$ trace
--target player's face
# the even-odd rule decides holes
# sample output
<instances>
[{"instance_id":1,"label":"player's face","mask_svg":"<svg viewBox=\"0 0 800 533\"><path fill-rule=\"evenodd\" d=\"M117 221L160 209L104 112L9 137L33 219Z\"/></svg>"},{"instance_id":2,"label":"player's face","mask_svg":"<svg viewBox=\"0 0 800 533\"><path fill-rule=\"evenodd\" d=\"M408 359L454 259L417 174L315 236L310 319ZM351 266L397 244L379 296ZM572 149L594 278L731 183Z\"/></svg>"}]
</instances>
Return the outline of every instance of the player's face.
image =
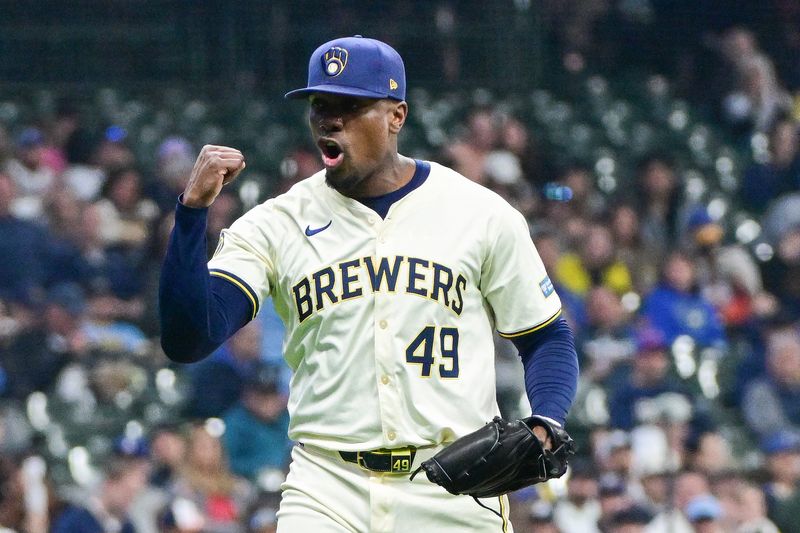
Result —
<instances>
[{"instance_id":1,"label":"player's face","mask_svg":"<svg viewBox=\"0 0 800 533\"><path fill-rule=\"evenodd\" d=\"M318 93L311 96L310 101L309 123L313 138L320 152L326 171L326 180L330 186L349 196L366 196L368 179L389 166L397 152L396 135L405 117L405 104L392 101ZM402 106L402 117L398 120L397 108Z\"/></svg>"}]
</instances>

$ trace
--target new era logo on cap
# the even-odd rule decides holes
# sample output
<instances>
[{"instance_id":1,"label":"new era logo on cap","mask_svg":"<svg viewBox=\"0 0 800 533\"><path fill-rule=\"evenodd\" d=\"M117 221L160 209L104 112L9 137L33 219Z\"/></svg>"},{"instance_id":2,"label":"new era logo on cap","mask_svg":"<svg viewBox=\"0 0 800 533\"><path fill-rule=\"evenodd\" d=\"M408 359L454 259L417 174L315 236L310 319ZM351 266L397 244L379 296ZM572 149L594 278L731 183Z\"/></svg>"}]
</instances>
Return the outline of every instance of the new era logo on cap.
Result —
<instances>
[{"instance_id":1,"label":"new era logo on cap","mask_svg":"<svg viewBox=\"0 0 800 533\"><path fill-rule=\"evenodd\" d=\"M399 100L405 100L406 85L403 61L397 51L387 44L377 40L358 36L333 40L318 47L312 55L309 62L307 86L287 93L286 98L303 98L314 93L327 93L372 98L389 98Z\"/></svg>"}]
</instances>

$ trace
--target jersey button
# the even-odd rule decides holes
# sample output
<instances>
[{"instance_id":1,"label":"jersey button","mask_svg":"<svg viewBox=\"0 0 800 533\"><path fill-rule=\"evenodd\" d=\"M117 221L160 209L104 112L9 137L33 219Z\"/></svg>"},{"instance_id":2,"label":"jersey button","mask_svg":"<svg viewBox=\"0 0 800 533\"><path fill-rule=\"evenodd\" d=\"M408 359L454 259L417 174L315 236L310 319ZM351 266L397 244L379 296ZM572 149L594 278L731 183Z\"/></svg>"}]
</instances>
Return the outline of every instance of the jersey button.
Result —
<instances>
[{"instance_id":1,"label":"jersey button","mask_svg":"<svg viewBox=\"0 0 800 533\"><path fill-rule=\"evenodd\" d=\"M385 320L381 320L379 323L379 327L382 329L386 329L388 325L388 322Z\"/></svg>"},{"instance_id":2,"label":"jersey button","mask_svg":"<svg viewBox=\"0 0 800 533\"><path fill-rule=\"evenodd\" d=\"M382 375L381 379L381 383L385 385L387 385L389 382L390 381L388 376L386 375Z\"/></svg>"},{"instance_id":3,"label":"jersey button","mask_svg":"<svg viewBox=\"0 0 800 533\"><path fill-rule=\"evenodd\" d=\"M386 242L386 238L382 236L378 238L379 243L384 244Z\"/></svg>"},{"instance_id":4,"label":"jersey button","mask_svg":"<svg viewBox=\"0 0 800 533\"><path fill-rule=\"evenodd\" d=\"M375 224L376 220L377 219L373 216L369 216L368 219L368 223L371 224Z\"/></svg>"},{"instance_id":5,"label":"jersey button","mask_svg":"<svg viewBox=\"0 0 800 533\"><path fill-rule=\"evenodd\" d=\"M387 437L390 441L394 441L396 438L396 434L394 431L390 431L387 433Z\"/></svg>"}]
</instances>

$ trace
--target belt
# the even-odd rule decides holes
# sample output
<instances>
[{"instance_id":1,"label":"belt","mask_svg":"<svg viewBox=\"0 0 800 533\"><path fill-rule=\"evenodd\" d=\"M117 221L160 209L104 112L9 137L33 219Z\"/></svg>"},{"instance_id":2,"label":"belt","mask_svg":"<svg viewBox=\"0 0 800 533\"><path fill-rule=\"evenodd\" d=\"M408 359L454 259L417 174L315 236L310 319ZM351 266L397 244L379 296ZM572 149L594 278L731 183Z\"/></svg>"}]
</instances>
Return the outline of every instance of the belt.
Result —
<instances>
[{"instance_id":1,"label":"belt","mask_svg":"<svg viewBox=\"0 0 800 533\"><path fill-rule=\"evenodd\" d=\"M342 459L348 462L354 463L367 470L375 472L394 473L410 473L414 458L416 455L416 448L412 447L407 448L379 450L360 452L348 452L342 451L338 452Z\"/></svg>"},{"instance_id":2,"label":"belt","mask_svg":"<svg viewBox=\"0 0 800 533\"><path fill-rule=\"evenodd\" d=\"M402 474L411 472L422 462L434 456L444 446L440 445L425 446L418 448L412 446L403 448L351 452L347 451L335 451L300 443L302 447L310 452L355 464L365 470L372 472Z\"/></svg>"}]
</instances>

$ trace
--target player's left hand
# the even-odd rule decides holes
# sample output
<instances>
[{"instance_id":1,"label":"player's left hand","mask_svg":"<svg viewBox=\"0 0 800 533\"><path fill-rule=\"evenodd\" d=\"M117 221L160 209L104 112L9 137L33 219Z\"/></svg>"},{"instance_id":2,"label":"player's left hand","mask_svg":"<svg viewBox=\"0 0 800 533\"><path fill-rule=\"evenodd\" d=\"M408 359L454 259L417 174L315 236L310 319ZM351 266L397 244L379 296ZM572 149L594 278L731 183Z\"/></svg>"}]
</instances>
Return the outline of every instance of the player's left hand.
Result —
<instances>
[{"instance_id":1,"label":"player's left hand","mask_svg":"<svg viewBox=\"0 0 800 533\"><path fill-rule=\"evenodd\" d=\"M541 426L533 426L532 431L539 440L542 445L543 449L547 450L551 450L553 444L549 434L545 428Z\"/></svg>"},{"instance_id":2,"label":"player's left hand","mask_svg":"<svg viewBox=\"0 0 800 533\"><path fill-rule=\"evenodd\" d=\"M440 485L453 494L466 494L477 498L496 497L529 485L560 477L566 472L569 456L574 453L574 442L564 428L550 418L534 415L525 419L508 422L499 417L479 430L460 438L426 461L412 474L412 478L421 470L425 470L428 480Z\"/></svg>"}]
</instances>

